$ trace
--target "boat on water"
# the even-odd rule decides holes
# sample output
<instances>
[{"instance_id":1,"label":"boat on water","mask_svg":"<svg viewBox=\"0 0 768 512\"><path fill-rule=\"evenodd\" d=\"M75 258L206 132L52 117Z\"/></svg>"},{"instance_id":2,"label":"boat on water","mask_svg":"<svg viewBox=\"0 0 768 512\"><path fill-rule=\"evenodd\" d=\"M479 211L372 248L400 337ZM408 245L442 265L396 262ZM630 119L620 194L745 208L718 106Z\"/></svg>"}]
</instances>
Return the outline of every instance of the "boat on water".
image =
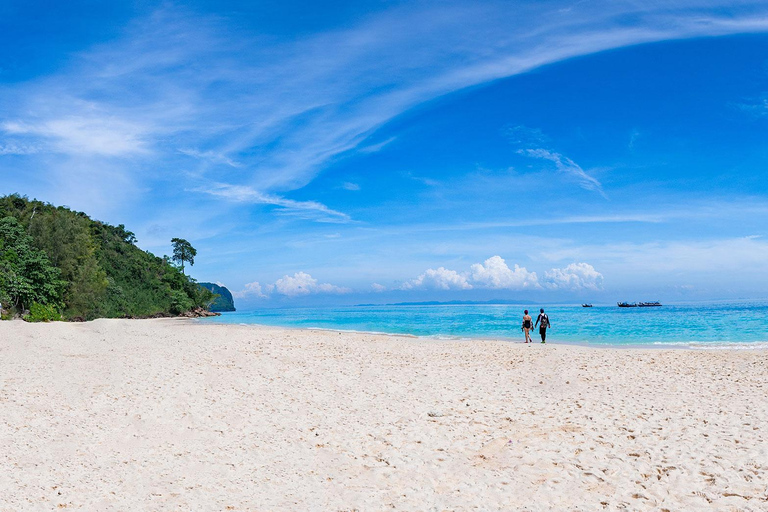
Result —
<instances>
[{"instance_id":1,"label":"boat on water","mask_svg":"<svg viewBox=\"0 0 768 512\"><path fill-rule=\"evenodd\" d=\"M637 303L619 302L618 301L617 306L622 308L641 307L659 307L663 305L660 302L656 301L654 302L641 302Z\"/></svg>"},{"instance_id":2,"label":"boat on water","mask_svg":"<svg viewBox=\"0 0 768 512\"><path fill-rule=\"evenodd\" d=\"M586 308L590 308L594 306L591 304L584 303L583 305L582 303L582 307Z\"/></svg>"}]
</instances>

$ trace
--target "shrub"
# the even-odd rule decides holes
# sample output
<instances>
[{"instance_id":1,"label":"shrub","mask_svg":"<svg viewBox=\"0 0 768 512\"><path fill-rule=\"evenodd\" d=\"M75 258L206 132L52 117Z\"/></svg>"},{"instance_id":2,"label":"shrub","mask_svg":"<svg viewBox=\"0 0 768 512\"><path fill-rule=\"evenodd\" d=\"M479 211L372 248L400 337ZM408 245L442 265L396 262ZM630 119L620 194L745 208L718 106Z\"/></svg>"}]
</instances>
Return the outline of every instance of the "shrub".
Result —
<instances>
[{"instance_id":1,"label":"shrub","mask_svg":"<svg viewBox=\"0 0 768 512\"><path fill-rule=\"evenodd\" d=\"M193 301L189 297L183 290L171 290L171 301L170 312L174 314L180 314L191 309L194 305Z\"/></svg>"},{"instance_id":2,"label":"shrub","mask_svg":"<svg viewBox=\"0 0 768 512\"><path fill-rule=\"evenodd\" d=\"M24 320L31 322L47 322L59 320L61 319L61 315L54 305L45 305L34 302L30 308L29 314L24 316Z\"/></svg>"}]
</instances>

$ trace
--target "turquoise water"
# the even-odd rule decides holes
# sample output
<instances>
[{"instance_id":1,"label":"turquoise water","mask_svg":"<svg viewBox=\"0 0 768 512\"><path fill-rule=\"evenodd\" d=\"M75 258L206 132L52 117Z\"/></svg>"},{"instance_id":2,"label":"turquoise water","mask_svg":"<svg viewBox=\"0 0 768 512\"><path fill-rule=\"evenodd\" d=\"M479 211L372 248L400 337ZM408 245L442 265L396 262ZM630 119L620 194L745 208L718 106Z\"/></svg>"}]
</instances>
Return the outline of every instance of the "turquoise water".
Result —
<instances>
[{"instance_id":1,"label":"turquoise water","mask_svg":"<svg viewBox=\"0 0 768 512\"><path fill-rule=\"evenodd\" d=\"M603 346L671 346L697 348L768 348L768 301L675 304L649 308L619 308L614 305L596 305L592 308L583 308L579 305L543 305L553 325L547 336L547 342L584 344ZM520 327L524 308L529 309L535 320L540 305L484 305L368 306L274 309L225 313L221 316L200 321L241 324L259 324L275 326L388 333L443 338L488 338L524 341Z\"/></svg>"}]
</instances>

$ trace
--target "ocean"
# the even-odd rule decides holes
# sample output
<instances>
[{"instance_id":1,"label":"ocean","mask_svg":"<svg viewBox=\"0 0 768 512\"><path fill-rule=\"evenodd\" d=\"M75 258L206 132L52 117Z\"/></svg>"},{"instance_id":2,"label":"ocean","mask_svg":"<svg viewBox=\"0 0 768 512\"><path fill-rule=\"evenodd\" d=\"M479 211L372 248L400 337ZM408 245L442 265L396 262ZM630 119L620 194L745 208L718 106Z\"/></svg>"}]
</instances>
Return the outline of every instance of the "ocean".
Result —
<instances>
[{"instance_id":1,"label":"ocean","mask_svg":"<svg viewBox=\"0 0 768 512\"><path fill-rule=\"evenodd\" d=\"M474 304L448 305L391 305L266 309L228 313L200 321L234 324L258 324L274 326L398 334L443 339L466 339L489 338L523 342L521 327L523 310L528 309L535 321L541 306L549 316L552 326L547 335L547 342L602 346L644 346L704 349L747 349L768 348L768 301L731 301L719 302L666 304L661 307L637 308L619 308L615 305L595 305L591 308L565 304L541 305ZM538 332L534 331L533 338L538 340Z\"/></svg>"}]
</instances>

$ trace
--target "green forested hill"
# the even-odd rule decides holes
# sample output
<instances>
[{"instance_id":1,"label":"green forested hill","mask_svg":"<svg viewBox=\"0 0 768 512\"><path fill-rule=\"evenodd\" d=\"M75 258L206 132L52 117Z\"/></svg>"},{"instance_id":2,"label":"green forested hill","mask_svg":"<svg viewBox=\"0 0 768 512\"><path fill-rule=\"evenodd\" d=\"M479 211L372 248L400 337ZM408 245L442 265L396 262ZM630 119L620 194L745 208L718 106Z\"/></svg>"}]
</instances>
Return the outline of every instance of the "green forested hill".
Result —
<instances>
[{"instance_id":1,"label":"green forested hill","mask_svg":"<svg viewBox=\"0 0 768 512\"><path fill-rule=\"evenodd\" d=\"M236 311L232 294L226 287L214 283L202 282L200 286L209 290L218 296L211 304L209 309L213 312L229 312Z\"/></svg>"},{"instance_id":2,"label":"green forested hill","mask_svg":"<svg viewBox=\"0 0 768 512\"><path fill-rule=\"evenodd\" d=\"M57 317L60 313L64 319L111 317L139 317L181 313L197 307L205 307L214 294L200 287L165 258L160 258L137 247L135 236L122 225L114 226L93 220L83 213L14 195L0 197L0 301L4 310L20 312L30 310L33 316Z\"/></svg>"}]
</instances>

